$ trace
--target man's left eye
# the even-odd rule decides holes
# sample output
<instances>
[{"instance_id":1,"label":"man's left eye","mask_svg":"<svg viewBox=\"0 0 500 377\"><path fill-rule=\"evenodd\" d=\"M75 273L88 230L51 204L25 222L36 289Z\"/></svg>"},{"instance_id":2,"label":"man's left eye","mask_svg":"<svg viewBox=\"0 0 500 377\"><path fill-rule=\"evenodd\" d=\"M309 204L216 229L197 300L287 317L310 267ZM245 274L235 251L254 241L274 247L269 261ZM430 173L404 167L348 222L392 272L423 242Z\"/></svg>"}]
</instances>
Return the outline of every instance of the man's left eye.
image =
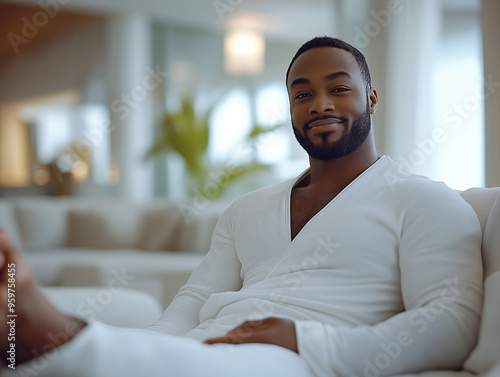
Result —
<instances>
[{"instance_id":1,"label":"man's left eye","mask_svg":"<svg viewBox=\"0 0 500 377\"><path fill-rule=\"evenodd\" d=\"M335 88L330 91L334 93L346 92L350 89L346 88L343 88L343 87L341 88Z\"/></svg>"}]
</instances>

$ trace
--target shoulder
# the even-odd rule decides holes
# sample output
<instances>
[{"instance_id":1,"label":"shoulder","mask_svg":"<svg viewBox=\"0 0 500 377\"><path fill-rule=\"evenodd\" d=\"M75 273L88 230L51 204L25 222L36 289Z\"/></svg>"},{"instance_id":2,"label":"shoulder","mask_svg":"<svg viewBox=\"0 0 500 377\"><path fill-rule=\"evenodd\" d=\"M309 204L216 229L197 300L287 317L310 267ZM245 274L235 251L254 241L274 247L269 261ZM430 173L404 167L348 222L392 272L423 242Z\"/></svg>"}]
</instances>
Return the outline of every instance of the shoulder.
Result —
<instances>
[{"instance_id":1,"label":"shoulder","mask_svg":"<svg viewBox=\"0 0 500 377\"><path fill-rule=\"evenodd\" d=\"M274 209L279 208L283 206L288 193L291 189L297 179L296 177L270 186L263 187L247 193L234 200L224 213L222 217L228 221L235 223L243 219L247 220L253 216L253 214L259 214L259 216L268 213Z\"/></svg>"},{"instance_id":2,"label":"shoulder","mask_svg":"<svg viewBox=\"0 0 500 377\"><path fill-rule=\"evenodd\" d=\"M284 197L288 191L297 179L298 178L293 178L273 185L264 187L250 192L243 195L234 201L233 205L237 208L252 206L252 207L261 204L266 205Z\"/></svg>"},{"instance_id":3,"label":"shoulder","mask_svg":"<svg viewBox=\"0 0 500 377\"><path fill-rule=\"evenodd\" d=\"M449 187L443 182L435 181L425 176L414 174L404 170L387 157L382 174L384 192L386 192L385 198L395 205L397 202L399 207L403 210L405 217L426 217L434 221L449 220L454 218L467 220L469 222L474 222L478 221L474 211L466 201L461 197L457 191Z\"/></svg>"},{"instance_id":4,"label":"shoulder","mask_svg":"<svg viewBox=\"0 0 500 377\"><path fill-rule=\"evenodd\" d=\"M425 176L408 172L396 164L388 157L387 162L383 173L383 177L388 190L397 197L404 197L407 202L414 201L420 204L447 201L455 202L460 205L467 204L456 191L452 189L442 182L433 180Z\"/></svg>"}]
</instances>

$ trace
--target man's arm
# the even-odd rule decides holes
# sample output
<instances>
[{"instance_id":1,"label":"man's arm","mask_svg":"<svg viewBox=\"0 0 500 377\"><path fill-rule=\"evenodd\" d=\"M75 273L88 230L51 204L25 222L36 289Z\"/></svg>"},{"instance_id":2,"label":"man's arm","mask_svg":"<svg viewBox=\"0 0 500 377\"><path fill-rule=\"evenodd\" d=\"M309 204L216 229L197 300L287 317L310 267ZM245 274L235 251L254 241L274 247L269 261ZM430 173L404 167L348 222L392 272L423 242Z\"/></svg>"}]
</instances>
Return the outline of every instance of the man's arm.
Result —
<instances>
[{"instance_id":1,"label":"man's arm","mask_svg":"<svg viewBox=\"0 0 500 377\"><path fill-rule=\"evenodd\" d=\"M53 307L36 287L31 270L20 254L13 248L10 238L4 231L0 229L0 314L2 318L0 329L0 347L4 356L11 347L11 343L15 345L16 363L22 363L57 348L73 338L87 324L80 320L63 314ZM8 334L11 328L15 329L15 341L10 342ZM6 362L6 358L2 358L2 362ZM14 323L12 327L8 322Z\"/></svg>"},{"instance_id":2,"label":"man's arm","mask_svg":"<svg viewBox=\"0 0 500 377\"><path fill-rule=\"evenodd\" d=\"M399 254L402 299L406 310L374 326L336 327L313 322L295 321L299 352L319 375L345 375L354 376L373 375L382 376L436 369L459 369L476 342L480 318L482 295L481 232L476 215L467 203L445 186L432 185L424 188L408 205L401 231Z\"/></svg>"},{"instance_id":3,"label":"man's arm","mask_svg":"<svg viewBox=\"0 0 500 377\"><path fill-rule=\"evenodd\" d=\"M222 214L214 230L210 250L200 264L195 270L186 284L179 291L172 302L157 321L151 324L146 328L172 335L183 335L198 325L200 317L199 313L204 304L212 294L216 293L239 290L242 284L241 273L241 264L237 256L232 233L232 213L235 203Z\"/></svg>"}]
</instances>

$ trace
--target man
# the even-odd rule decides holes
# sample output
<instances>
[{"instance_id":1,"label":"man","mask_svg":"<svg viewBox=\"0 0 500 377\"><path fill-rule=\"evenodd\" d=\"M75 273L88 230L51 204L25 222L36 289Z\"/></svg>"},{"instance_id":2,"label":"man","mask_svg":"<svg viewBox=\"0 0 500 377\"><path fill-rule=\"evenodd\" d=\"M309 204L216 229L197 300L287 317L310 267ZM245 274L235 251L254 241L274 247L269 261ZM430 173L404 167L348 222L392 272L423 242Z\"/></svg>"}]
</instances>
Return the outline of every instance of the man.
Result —
<instances>
[{"instance_id":1,"label":"man","mask_svg":"<svg viewBox=\"0 0 500 377\"><path fill-rule=\"evenodd\" d=\"M26 372L32 370L41 376L306 376L380 376L431 369L459 368L475 344L480 315L482 276L480 249L480 228L474 212L457 194L444 185L402 171L386 156L378 157L375 146L371 118L377 107L377 91L371 87L369 70L362 54L349 44L333 38L321 37L309 41L299 49L286 74L293 130L299 142L310 156L310 168L295 179L245 195L232 204L217 223L209 253L158 321L145 330L118 329L96 323L87 323L58 314L44 299L32 284L30 274L5 237L1 247L5 260L2 272L2 295L6 292L8 266L14 263L18 269L16 306L18 326L17 348ZM45 356L47 346L55 337L66 343ZM36 370L36 361L45 357L49 363L43 370ZM7 350L7 327L2 325L2 349ZM4 297L2 309L7 310Z\"/></svg>"}]
</instances>

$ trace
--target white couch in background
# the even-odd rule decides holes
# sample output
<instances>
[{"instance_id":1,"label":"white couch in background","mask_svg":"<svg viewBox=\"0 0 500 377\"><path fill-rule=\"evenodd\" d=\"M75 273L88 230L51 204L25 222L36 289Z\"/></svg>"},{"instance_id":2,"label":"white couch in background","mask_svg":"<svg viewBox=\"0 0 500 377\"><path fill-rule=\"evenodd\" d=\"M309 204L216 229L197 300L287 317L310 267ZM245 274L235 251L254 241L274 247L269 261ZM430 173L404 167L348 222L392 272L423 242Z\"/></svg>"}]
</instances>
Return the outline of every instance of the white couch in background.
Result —
<instances>
[{"instance_id":1,"label":"white couch in background","mask_svg":"<svg viewBox=\"0 0 500 377\"><path fill-rule=\"evenodd\" d=\"M163 200L157 200L145 203L136 203L113 199L103 199L36 197L0 198L0 227L6 229L33 269L38 284L42 286L109 286L139 290L151 294L165 307L184 283L209 249L212 232L225 204L212 204L202 207L188 202L180 203Z\"/></svg>"},{"instance_id":2,"label":"white couch in background","mask_svg":"<svg viewBox=\"0 0 500 377\"><path fill-rule=\"evenodd\" d=\"M157 316L161 309L147 293L128 290L134 288L152 293L165 306L178 288L186 281L193 268L197 265L207 250L211 232L224 206L208 206L186 223L177 204L162 202L138 205L121 202L100 202L71 199L31 199L0 200L0 226L11 232L15 241L23 250L41 283L57 285L99 285L93 288L47 288L50 300L61 309L78 315L90 300L100 297L105 301L112 289L120 289L122 283L123 292L113 304L105 305L102 311L95 310L96 318L110 324L140 326L151 318L136 318L146 311ZM459 193L476 211L483 233L483 263L485 271L485 289L483 313L478 344L465 364L466 371L434 371L404 376L437 377L469 377L473 376L500 377L500 188L474 188ZM133 318L123 318L127 307L132 308ZM141 310L140 305L150 309ZM159 250L179 250L168 252Z\"/></svg>"},{"instance_id":3,"label":"white couch in background","mask_svg":"<svg viewBox=\"0 0 500 377\"><path fill-rule=\"evenodd\" d=\"M115 326L127 328L143 328L159 318L163 310L162 307L156 298L149 294L141 291L128 289L123 289L112 291L104 287L41 287L42 291L47 298L56 308L62 312L70 314L88 321L93 320Z\"/></svg>"}]
</instances>

